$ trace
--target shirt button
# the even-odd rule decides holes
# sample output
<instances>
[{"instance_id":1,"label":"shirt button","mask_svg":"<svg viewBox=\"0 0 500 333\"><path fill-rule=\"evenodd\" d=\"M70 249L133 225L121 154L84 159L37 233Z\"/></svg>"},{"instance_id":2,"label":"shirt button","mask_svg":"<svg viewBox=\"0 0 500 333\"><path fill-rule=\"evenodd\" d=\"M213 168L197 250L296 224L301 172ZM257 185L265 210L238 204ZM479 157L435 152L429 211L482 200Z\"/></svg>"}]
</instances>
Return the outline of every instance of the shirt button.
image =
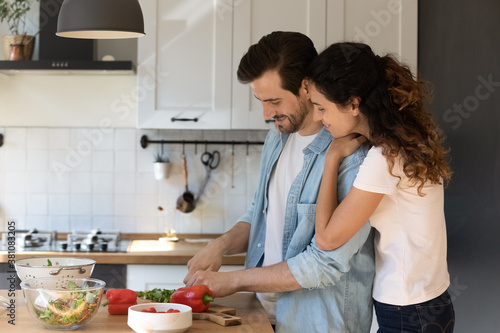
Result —
<instances>
[{"instance_id":1,"label":"shirt button","mask_svg":"<svg viewBox=\"0 0 500 333\"><path fill-rule=\"evenodd\" d=\"M262 245L263 244L259 243L257 245L258 248L262 247Z\"/></svg>"}]
</instances>

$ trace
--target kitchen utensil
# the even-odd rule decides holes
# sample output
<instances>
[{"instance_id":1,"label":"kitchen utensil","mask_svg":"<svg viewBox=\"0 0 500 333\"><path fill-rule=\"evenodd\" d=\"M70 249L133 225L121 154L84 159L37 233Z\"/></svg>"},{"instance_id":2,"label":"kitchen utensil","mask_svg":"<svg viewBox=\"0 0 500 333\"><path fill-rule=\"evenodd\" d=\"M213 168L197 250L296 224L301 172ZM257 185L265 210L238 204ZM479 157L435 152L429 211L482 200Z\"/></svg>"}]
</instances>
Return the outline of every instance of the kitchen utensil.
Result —
<instances>
[{"instance_id":1,"label":"kitchen utensil","mask_svg":"<svg viewBox=\"0 0 500 333\"><path fill-rule=\"evenodd\" d=\"M94 260L82 258L62 257L31 257L33 258L28 258L16 260L15 264L15 268L20 279L23 281L34 278L50 277L56 280L69 277L76 278L89 278L96 262ZM49 266L49 260L52 265L53 266Z\"/></svg>"},{"instance_id":2,"label":"kitchen utensil","mask_svg":"<svg viewBox=\"0 0 500 333\"><path fill-rule=\"evenodd\" d=\"M146 332L164 333L183 332L187 330L192 324L192 309L188 306L180 304L170 303L144 303L129 307L127 323L134 331L139 333ZM166 311L169 309L179 310L181 312L173 313L157 313L141 312L141 310L146 310L153 307L158 311Z\"/></svg>"},{"instance_id":3,"label":"kitchen utensil","mask_svg":"<svg viewBox=\"0 0 500 333\"><path fill-rule=\"evenodd\" d=\"M194 210L195 206L195 198L193 193L189 191L188 186L188 175L187 164L185 154L183 154L182 157L182 163L183 173L185 184L185 192L177 199L177 203L176 208L182 212L187 213L188 213Z\"/></svg>"},{"instance_id":4,"label":"kitchen utensil","mask_svg":"<svg viewBox=\"0 0 500 333\"><path fill-rule=\"evenodd\" d=\"M236 309L222 306L212 303L209 309L203 312L199 313L193 313L193 320L208 320L222 326L228 326L241 325L242 321L240 317L233 316L236 314Z\"/></svg>"},{"instance_id":5,"label":"kitchen utensil","mask_svg":"<svg viewBox=\"0 0 500 333\"><path fill-rule=\"evenodd\" d=\"M206 176L205 181L198 194L196 201L198 201L203 193L206 186L210 178L212 170L213 170L218 167L218 166L220 162L220 155L219 151L214 151L213 153L205 152L201 155L201 161L204 166L205 164L206 172Z\"/></svg>"},{"instance_id":6,"label":"kitchen utensil","mask_svg":"<svg viewBox=\"0 0 500 333\"><path fill-rule=\"evenodd\" d=\"M98 311L104 293L105 282L100 280L87 278L65 278L60 280L46 277L23 281L20 285L23 291L24 299L30 314L35 320L51 330L73 330L82 326L91 319Z\"/></svg>"}]
</instances>

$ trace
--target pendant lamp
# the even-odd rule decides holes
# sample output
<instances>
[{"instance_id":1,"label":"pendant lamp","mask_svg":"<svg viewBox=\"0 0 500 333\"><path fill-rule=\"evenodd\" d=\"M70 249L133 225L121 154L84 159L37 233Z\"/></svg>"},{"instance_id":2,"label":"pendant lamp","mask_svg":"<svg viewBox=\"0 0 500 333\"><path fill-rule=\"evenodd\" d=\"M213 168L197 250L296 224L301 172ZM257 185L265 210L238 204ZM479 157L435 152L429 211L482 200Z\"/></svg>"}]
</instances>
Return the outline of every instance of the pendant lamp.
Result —
<instances>
[{"instance_id":1,"label":"pendant lamp","mask_svg":"<svg viewBox=\"0 0 500 333\"><path fill-rule=\"evenodd\" d=\"M112 39L135 38L145 35L144 28L144 21L141 8L137 0L64 0L60 9L57 26L56 36L86 39Z\"/></svg>"}]
</instances>

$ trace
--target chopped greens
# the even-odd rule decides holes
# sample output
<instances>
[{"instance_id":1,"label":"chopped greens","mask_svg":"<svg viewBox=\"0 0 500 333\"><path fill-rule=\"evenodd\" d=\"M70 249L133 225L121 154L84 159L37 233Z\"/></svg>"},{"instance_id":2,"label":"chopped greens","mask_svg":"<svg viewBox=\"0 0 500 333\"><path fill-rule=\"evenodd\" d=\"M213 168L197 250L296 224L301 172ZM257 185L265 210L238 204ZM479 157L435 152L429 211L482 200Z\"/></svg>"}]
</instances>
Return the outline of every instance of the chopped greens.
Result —
<instances>
[{"instance_id":1,"label":"chopped greens","mask_svg":"<svg viewBox=\"0 0 500 333\"><path fill-rule=\"evenodd\" d=\"M154 288L154 289L147 291L141 292L143 291L138 291L136 292L138 297L144 299L150 300L156 302L165 303L169 303L170 301L170 297L175 291L175 289L171 290L166 289Z\"/></svg>"},{"instance_id":2,"label":"chopped greens","mask_svg":"<svg viewBox=\"0 0 500 333\"><path fill-rule=\"evenodd\" d=\"M52 266L52 263L49 258L48 260L47 258L48 266Z\"/></svg>"},{"instance_id":3,"label":"chopped greens","mask_svg":"<svg viewBox=\"0 0 500 333\"><path fill-rule=\"evenodd\" d=\"M87 290L77 291L71 292L72 289L88 289L88 285L81 288L75 283L72 280L68 285L68 292L51 299L47 303L47 305L44 311L40 310L32 302L33 309L34 311L41 321L48 325L63 327L73 326L76 324L83 324L86 320L91 318L94 312L97 311L97 306L100 299L102 290L97 290L93 291Z\"/></svg>"}]
</instances>

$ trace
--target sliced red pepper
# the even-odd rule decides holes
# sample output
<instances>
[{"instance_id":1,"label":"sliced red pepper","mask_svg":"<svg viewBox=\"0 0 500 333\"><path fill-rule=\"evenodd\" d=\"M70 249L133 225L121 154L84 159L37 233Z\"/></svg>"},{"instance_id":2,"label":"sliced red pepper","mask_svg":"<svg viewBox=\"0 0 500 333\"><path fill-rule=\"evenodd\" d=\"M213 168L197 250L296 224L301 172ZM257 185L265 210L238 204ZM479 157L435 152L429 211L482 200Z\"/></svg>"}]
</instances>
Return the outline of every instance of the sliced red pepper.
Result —
<instances>
[{"instance_id":1,"label":"sliced red pepper","mask_svg":"<svg viewBox=\"0 0 500 333\"><path fill-rule=\"evenodd\" d=\"M109 304L108 309L108 314L128 314L128 308L133 305L137 304L137 294L135 291L128 289L109 289L106 293L106 297Z\"/></svg>"},{"instance_id":2,"label":"sliced red pepper","mask_svg":"<svg viewBox=\"0 0 500 333\"><path fill-rule=\"evenodd\" d=\"M178 303L190 306L193 312L202 312L208 309L211 301L213 301L212 293L206 285L194 285L196 286L189 287L179 288L171 295L170 300L171 303Z\"/></svg>"}]
</instances>

